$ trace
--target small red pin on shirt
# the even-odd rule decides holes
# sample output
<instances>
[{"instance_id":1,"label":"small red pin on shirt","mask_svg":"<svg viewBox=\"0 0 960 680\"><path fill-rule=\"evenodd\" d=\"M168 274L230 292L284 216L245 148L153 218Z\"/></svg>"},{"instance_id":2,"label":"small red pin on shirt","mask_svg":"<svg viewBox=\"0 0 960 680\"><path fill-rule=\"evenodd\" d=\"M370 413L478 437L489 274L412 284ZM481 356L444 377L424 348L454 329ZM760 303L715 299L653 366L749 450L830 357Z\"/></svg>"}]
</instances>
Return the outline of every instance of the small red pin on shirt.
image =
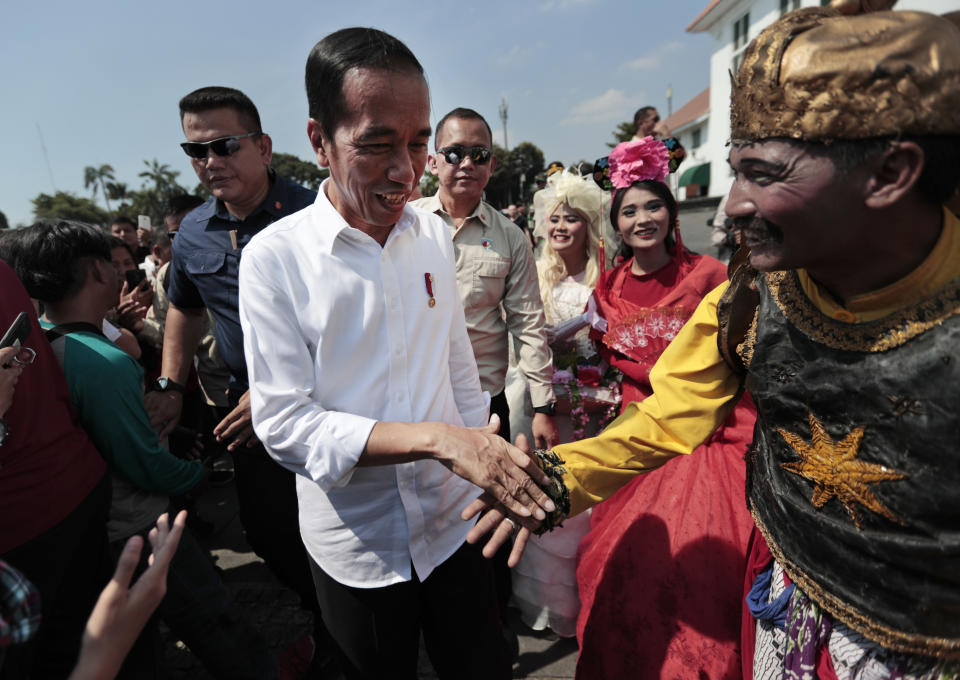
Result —
<instances>
[{"instance_id":1,"label":"small red pin on shirt","mask_svg":"<svg viewBox=\"0 0 960 680\"><path fill-rule=\"evenodd\" d=\"M436 301L434 296L433 287L433 277L428 271L425 275L425 283L426 291L428 295L428 306L432 308L436 305Z\"/></svg>"}]
</instances>

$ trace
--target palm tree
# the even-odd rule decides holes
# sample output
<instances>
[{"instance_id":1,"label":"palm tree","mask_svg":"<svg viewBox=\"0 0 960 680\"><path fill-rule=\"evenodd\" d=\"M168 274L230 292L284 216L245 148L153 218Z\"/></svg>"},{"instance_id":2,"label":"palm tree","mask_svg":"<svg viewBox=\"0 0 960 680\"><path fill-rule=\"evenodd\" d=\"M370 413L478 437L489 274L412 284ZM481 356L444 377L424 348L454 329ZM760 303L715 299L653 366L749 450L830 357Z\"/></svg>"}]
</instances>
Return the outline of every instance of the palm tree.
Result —
<instances>
[{"instance_id":1,"label":"palm tree","mask_svg":"<svg viewBox=\"0 0 960 680\"><path fill-rule=\"evenodd\" d=\"M127 184L122 182L107 182L105 186L108 197L114 200L124 201L128 196L129 190Z\"/></svg>"},{"instance_id":2,"label":"palm tree","mask_svg":"<svg viewBox=\"0 0 960 680\"><path fill-rule=\"evenodd\" d=\"M155 191L162 195L166 195L174 188L180 188L176 181L179 171L172 170L168 164L162 164L155 158L148 162L144 159L143 163L147 166L147 170L140 172L138 176L148 181L153 181Z\"/></svg>"},{"instance_id":3,"label":"palm tree","mask_svg":"<svg viewBox=\"0 0 960 680\"><path fill-rule=\"evenodd\" d=\"M105 187L106 180L114 180L114 170L110 164L103 164L98 167L89 166L85 167L84 174L84 184L86 189L92 187L91 193L94 201L98 187L101 190L108 212L110 212L110 206L106 186Z\"/></svg>"}]
</instances>

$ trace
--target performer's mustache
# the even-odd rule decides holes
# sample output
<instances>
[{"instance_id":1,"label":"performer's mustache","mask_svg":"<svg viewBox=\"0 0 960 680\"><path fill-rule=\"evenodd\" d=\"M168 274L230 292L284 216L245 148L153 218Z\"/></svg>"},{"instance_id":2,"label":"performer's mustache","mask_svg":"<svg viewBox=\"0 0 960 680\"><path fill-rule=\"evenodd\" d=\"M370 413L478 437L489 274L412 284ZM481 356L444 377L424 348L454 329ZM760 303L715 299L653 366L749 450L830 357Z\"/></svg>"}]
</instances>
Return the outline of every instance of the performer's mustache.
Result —
<instances>
[{"instance_id":1,"label":"performer's mustache","mask_svg":"<svg viewBox=\"0 0 960 680\"><path fill-rule=\"evenodd\" d=\"M781 229L774 224L758 216L754 215L755 216L732 218L731 223L732 228L741 233L741 240L782 242L783 238L783 233Z\"/></svg>"}]
</instances>

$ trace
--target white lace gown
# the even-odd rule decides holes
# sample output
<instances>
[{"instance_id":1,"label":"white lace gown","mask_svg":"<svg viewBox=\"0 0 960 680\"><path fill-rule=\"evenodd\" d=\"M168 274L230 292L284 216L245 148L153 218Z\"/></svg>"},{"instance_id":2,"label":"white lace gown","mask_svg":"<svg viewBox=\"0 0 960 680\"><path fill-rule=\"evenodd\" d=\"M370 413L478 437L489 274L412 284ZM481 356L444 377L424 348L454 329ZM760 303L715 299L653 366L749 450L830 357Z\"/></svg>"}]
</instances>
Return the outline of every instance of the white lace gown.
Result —
<instances>
[{"instance_id":1,"label":"white lace gown","mask_svg":"<svg viewBox=\"0 0 960 680\"><path fill-rule=\"evenodd\" d=\"M527 544L520 562L513 570L513 593L511 603L519 609L523 622L535 630L551 629L561 637L573 637L576 633L576 621L580 606L575 572L577 548L581 539L589 529L589 511L565 521L562 527L542 536L532 537ZM547 324L554 326L582 314L592 291L584 283L580 281L567 279L557 284L552 291L551 305L547 305ZM555 419L559 430L561 443L572 441L575 427L569 416L557 415ZM580 356L589 356L595 352L588 337L589 329L583 328L572 339L578 345Z\"/></svg>"}]
</instances>

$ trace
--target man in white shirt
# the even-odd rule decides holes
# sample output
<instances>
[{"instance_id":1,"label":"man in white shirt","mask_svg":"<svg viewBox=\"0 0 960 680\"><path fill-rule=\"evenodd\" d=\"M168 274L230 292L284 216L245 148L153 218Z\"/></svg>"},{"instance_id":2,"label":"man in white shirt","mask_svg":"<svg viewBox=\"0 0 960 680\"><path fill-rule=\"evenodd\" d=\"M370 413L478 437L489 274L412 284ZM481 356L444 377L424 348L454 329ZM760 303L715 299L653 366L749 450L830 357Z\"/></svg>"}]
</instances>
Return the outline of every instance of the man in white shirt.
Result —
<instances>
[{"instance_id":1,"label":"man in white shirt","mask_svg":"<svg viewBox=\"0 0 960 680\"><path fill-rule=\"evenodd\" d=\"M533 460L495 435L497 422L486 425L487 413L457 291L453 247L442 220L406 205L424 168L430 131L428 90L420 64L401 41L374 29L353 28L334 32L316 45L307 60L308 134L320 164L331 169L313 204L258 233L246 248L240 265L240 312L249 373L254 429L273 457L297 474L301 534L311 559L323 619L343 654L344 671L351 678L414 678L420 629L440 678L509 678L511 666L501 633L489 567L476 547L463 542L470 527L459 514L481 488L524 517L541 517L554 506L528 476L546 482Z\"/></svg>"}]
</instances>

